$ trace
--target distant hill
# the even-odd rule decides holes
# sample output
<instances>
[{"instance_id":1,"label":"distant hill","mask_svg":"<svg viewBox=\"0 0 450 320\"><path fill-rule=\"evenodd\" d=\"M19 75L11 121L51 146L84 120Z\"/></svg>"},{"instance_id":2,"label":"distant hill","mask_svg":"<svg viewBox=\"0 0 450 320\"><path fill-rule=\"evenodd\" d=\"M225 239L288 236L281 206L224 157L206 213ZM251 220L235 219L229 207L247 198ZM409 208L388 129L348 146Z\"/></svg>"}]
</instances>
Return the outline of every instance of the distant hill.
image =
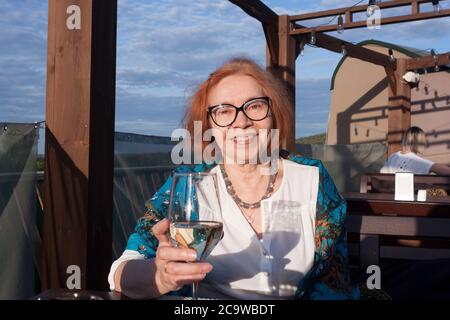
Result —
<instances>
[{"instance_id":1,"label":"distant hill","mask_svg":"<svg viewBox=\"0 0 450 320\"><path fill-rule=\"evenodd\" d=\"M296 139L296 143L301 144L325 144L326 138L326 133L322 133L314 135L313 135Z\"/></svg>"}]
</instances>

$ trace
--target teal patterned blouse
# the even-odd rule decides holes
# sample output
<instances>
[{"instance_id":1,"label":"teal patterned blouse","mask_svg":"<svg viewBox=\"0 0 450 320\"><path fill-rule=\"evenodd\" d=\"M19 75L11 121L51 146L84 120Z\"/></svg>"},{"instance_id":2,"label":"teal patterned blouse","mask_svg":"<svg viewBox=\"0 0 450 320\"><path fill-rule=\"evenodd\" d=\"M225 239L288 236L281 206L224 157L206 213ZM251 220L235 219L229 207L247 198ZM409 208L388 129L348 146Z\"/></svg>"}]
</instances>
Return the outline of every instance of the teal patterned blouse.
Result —
<instances>
[{"instance_id":1,"label":"teal patterned blouse","mask_svg":"<svg viewBox=\"0 0 450 320\"><path fill-rule=\"evenodd\" d=\"M345 225L347 203L338 192L334 183L321 161L304 157L297 155L287 154L283 157L300 164L319 167L319 186L316 213L315 248L314 265L299 283L295 295L295 299L339 300L360 299L360 292L357 286L353 286L350 282L348 263L347 241ZM146 202L146 208L145 215L139 219L134 231L128 238L127 249L137 251L147 258L155 258L158 241L152 234L151 230L154 224L167 216L170 192L172 182L170 177L154 196ZM215 164L200 164L194 167L184 166L177 167L174 172L207 172L213 168ZM187 295L190 286L185 286L181 290L170 293L177 295Z\"/></svg>"}]
</instances>

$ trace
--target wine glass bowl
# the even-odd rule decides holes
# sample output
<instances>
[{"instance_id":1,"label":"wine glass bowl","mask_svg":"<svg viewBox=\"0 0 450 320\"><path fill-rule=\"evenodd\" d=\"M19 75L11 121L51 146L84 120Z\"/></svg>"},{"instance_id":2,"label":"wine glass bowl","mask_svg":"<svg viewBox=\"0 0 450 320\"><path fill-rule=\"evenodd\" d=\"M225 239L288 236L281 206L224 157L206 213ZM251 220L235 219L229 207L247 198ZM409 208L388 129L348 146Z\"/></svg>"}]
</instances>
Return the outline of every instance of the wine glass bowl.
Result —
<instances>
[{"instance_id":1,"label":"wine glass bowl","mask_svg":"<svg viewBox=\"0 0 450 320\"><path fill-rule=\"evenodd\" d=\"M222 222L199 220L201 221L175 222L171 223L170 228L170 238L173 245L182 248L190 248L196 250L197 256L197 260L200 261L206 259L217 244L221 238L223 229Z\"/></svg>"},{"instance_id":2,"label":"wine glass bowl","mask_svg":"<svg viewBox=\"0 0 450 320\"><path fill-rule=\"evenodd\" d=\"M221 239L223 235L223 229L217 173L207 172L199 172L179 173L177 172L172 175L172 185L169 202L168 217L170 222L169 237L173 245L180 248L187 248L194 249L197 254L197 261L201 261L206 259ZM197 283L193 283L193 299L197 299Z\"/></svg>"}]
</instances>

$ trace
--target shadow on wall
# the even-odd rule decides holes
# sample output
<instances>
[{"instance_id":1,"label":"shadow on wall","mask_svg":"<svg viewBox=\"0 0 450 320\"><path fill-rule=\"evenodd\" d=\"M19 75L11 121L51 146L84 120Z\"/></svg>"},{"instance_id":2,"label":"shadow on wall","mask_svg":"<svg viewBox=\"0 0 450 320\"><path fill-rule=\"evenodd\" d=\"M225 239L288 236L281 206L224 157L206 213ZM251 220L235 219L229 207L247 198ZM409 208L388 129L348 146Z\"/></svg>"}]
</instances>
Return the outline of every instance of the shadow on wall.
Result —
<instances>
[{"instance_id":1,"label":"shadow on wall","mask_svg":"<svg viewBox=\"0 0 450 320\"><path fill-rule=\"evenodd\" d=\"M336 140L337 144L345 145L351 143L356 136L366 134L365 137L360 137L361 142L377 142L384 143L386 138L370 138L368 134L370 130L381 131L387 133L387 127L382 129L376 129L379 125L381 121L387 121L389 109L387 105L375 106L365 108L368 104L386 89L388 85L388 79L385 77L363 94L352 104L343 111L338 113L336 117L336 121L339 125L336 134ZM450 95L446 94L440 97L436 90L432 98L423 98L412 101L411 106L411 119L412 125L417 125L423 127L429 140L429 147L433 148L432 154L438 154L447 153L450 149L450 144L448 124L444 127L441 125L439 129L434 129L426 128L426 124L433 119L440 119L447 116L448 111L450 111ZM390 132L394 135L398 132ZM353 134L352 129L353 127L355 131Z\"/></svg>"}]
</instances>

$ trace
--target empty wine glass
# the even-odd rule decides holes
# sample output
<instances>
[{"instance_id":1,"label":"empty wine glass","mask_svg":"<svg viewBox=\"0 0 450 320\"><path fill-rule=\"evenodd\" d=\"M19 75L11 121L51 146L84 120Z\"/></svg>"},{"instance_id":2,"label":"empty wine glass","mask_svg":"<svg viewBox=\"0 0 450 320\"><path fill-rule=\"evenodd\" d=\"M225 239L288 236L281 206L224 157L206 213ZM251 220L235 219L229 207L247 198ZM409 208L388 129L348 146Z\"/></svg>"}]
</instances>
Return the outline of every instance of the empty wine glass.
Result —
<instances>
[{"instance_id":1,"label":"empty wine glass","mask_svg":"<svg viewBox=\"0 0 450 320\"><path fill-rule=\"evenodd\" d=\"M197 261L201 261L207 258L222 237L223 233L223 229L217 173L191 172L189 173L174 173L172 177L172 185L169 203L168 216L170 223L169 235L173 245L182 248L190 248L196 250L197 254ZM198 282L194 282L192 289L192 299L198 300Z\"/></svg>"}]
</instances>

